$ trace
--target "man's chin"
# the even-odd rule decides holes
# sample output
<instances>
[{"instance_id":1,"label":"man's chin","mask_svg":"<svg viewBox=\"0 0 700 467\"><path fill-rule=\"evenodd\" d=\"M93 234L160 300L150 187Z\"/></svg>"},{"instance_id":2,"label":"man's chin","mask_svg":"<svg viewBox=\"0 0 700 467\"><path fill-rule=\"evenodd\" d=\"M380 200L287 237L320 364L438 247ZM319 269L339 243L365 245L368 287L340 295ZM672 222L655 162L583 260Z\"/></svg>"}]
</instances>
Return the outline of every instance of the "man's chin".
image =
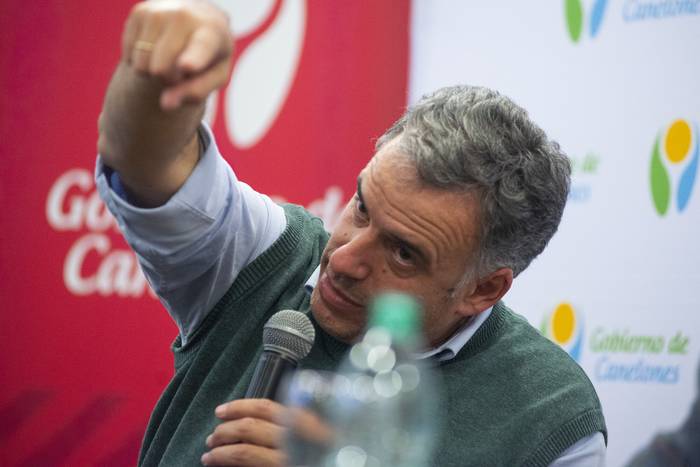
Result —
<instances>
[{"instance_id":1,"label":"man's chin","mask_svg":"<svg viewBox=\"0 0 700 467\"><path fill-rule=\"evenodd\" d=\"M348 322L333 312L324 302L316 288L312 293L311 302L311 312L315 320L324 331L339 341L350 344L357 341L364 331L365 323L360 323Z\"/></svg>"}]
</instances>

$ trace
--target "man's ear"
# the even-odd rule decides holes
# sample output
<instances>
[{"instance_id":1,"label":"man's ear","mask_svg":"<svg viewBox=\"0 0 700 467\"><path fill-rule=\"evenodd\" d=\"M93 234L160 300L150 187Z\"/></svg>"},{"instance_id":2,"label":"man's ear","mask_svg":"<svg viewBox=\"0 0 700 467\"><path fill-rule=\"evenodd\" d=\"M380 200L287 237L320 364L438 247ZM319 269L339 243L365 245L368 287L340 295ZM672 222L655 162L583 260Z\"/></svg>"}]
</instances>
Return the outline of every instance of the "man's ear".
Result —
<instances>
[{"instance_id":1,"label":"man's ear","mask_svg":"<svg viewBox=\"0 0 700 467\"><path fill-rule=\"evenodd\" d=\"M461 301L458 307L458 312L464 316L469 316L476 315L495 305L506 293L510 289L513 279L513 271L509 268L501 268L477 280L477 283L465 288Z\"/></svg>"}]
</instances>

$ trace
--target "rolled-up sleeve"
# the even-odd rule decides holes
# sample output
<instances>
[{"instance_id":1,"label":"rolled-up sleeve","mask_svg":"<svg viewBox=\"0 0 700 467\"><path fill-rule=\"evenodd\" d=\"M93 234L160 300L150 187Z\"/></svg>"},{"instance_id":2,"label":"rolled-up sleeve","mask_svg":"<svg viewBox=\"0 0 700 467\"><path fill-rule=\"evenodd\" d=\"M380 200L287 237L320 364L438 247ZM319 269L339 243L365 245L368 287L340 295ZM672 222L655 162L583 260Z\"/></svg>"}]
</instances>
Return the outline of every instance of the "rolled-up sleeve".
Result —
<instances>
[{"instance_id":1,"label":"rolled-up sleeve","mask_svg":"<svg viewBox=\"0 0 700 467\"><path fill-rule=\"evenodd\" d=\"M184 343L208 312L224 294L240 271L274 242L286 227L286 221L283 209L268 197L257 192L246 184L238 181L232 169L219 152L210 129L203 124L199 130L205 149L197 165L183 186L164 205L154 208L141 208L133 205L119 189L119 178L98 157L96 167L96 184L101 197L115 218L126 240L137 255L143 271L150 284L177 324Z\"/></svg>"}]
</instances>

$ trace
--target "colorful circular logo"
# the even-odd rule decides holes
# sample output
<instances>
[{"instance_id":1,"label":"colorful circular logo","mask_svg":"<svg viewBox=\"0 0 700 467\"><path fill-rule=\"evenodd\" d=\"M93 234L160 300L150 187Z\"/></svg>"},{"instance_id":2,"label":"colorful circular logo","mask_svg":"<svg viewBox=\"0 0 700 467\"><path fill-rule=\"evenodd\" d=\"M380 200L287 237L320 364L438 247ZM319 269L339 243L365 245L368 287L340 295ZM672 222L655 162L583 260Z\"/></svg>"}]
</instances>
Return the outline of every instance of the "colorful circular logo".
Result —
<instances>
[{"instance_id":1,"label":"colorful circular logo","mask_svg":"<svg viewBox=\"0 0 700 467\"><path fill-rule=\"evenodd\" d=\"M550 313L545 316L541 325L541 332L551 340L565 350L576 361L580 359L583 337L583 324L581 319L571 304L567 302L562 302Z\"/></svg>"},{"instance_id":2,"label":"colorful circular logo","mask_svg":"<svg viewBox=\"0 0 700 467\"><path fill-rule=\"evenodd\" d=\"M687 206L691 196L695 182L700 154L700 146L698 142L698 127L683 119L676 119L662 133L657 136L652 152L650 168L650 182L652 198L655 210L661 216L666 215L670 206L674 191L672 186L671 171L680 169L680 176L676 184L675 193L676 204L678 212L683 212Z\"/></svg>"}]
</instances>

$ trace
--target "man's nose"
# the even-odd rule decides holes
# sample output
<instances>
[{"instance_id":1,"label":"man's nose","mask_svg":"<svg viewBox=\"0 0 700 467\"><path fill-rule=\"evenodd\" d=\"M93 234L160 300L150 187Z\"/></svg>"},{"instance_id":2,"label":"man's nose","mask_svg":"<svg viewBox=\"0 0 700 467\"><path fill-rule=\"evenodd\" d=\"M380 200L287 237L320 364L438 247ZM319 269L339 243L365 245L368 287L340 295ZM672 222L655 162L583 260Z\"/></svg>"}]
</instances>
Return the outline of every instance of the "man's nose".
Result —
<instances>
[{"instance_id":1,"label":"man's nose","mask_svg":"<svg viewBox=\"0 0 700 467\"><path fill-rule=\"evenodd\" d=\"M350 239L341 246L334 250L329 259L330 268L336 275L359 281L367 278L371 272L371 261L374 254L373 242L370 233L363 229L359 232L350 233Z\"/></svg>"}]
</instances>

